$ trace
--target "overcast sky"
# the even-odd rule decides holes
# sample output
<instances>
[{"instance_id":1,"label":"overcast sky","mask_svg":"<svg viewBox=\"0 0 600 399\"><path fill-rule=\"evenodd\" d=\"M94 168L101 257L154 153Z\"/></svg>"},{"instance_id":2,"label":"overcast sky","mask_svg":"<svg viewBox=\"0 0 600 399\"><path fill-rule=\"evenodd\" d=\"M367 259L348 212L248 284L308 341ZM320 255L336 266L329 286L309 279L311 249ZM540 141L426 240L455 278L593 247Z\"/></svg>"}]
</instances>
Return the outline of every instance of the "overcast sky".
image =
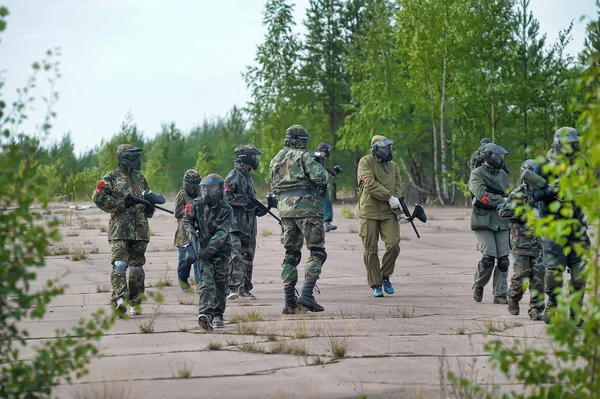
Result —
<instances>
[{"instance_id":1,"label":"overcast sky","mask_svg":"<svg viewBox=\"0 0 600 399\"><path fill-rule=\"evenodd\" d=\"M62 48L61 65L62 77L58 83L60 98L55 110L59 113L51 137L54 141L70 130L78 152L95 146L118 131L124 117L130 109L138 126L147 137L155 135L163 122L174 122L186 132L205 117L223 115L235 104L243 106L250 98L240 74L253 60L256 47L263 39L262 13L264 0L172 0L168 2L155 0L0 0L9 8L8 27L1 37L0 52L0 70L6 70L5 99L14 100L16 87L24 83L32 61L40 58L46 49L58 46ZM531 0L531 8L550 42L573 20L573 41L567 49L572 55L580 52L585 36L585 24L596 12L593 0ZM296 20L301 24L309 0L296 0ZM36 112L41 113L44 104L36 103ZM589 16L581 23L581 15Z\"/></svg>"}]
</instances>

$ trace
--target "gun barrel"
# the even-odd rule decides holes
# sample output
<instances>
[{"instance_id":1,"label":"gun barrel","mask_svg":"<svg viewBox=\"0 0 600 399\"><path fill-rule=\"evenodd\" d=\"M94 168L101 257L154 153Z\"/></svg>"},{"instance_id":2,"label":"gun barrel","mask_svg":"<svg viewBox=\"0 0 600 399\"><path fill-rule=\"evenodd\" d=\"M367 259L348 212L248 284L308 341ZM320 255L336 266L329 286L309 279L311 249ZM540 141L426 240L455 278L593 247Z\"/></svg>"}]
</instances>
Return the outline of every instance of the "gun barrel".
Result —
<instances>
[{"instance_id":1,"label":"gun barrel","mask_svg":"<svg viewBox=\"0 0 600 399\"><path fill-rule=\"evenodd\" d=\"M413 220L414 220L410 213L410 212L405 202L403 197L398 197L401 206L404 213L407 218L407 221L409 221L414 231L418 238L421 238L419 233L415 225Z\"/></svg>"},{"instance_id":2,"label":"gun barrel","mask_svg":"<svg viewBox=\"0 0 600 399\"><path fill-rule=\"evenodd\" d=\"M251 201L259 208L264 211L265 211L274 218L281 224L281 219L271 212L270 209L265 206L258 200L254 197L252 197L250 196Z\"/></svg>"}]
</instances>

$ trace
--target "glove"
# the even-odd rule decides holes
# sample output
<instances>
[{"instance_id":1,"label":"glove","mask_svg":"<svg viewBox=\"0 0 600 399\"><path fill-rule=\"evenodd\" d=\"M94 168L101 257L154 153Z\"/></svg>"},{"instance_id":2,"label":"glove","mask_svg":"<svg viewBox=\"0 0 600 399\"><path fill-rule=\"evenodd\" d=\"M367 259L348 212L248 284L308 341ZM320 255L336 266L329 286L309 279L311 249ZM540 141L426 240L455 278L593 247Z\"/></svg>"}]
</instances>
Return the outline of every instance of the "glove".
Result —
<instances>
[{"instance_id":1,"label":"glove","mask_svg":"<svg viewBox=\"0 0 600 399\"><path fill-rule=\"evenodd\" d=\"M256 212L257 213L255 213L257 217L262 217L266 215L267 213L266 209L264 209L257 207Z\"/></svg>"},{"instance_id":2,"label":"glove","mask_svg":"<svg viewBox=\"0 0 600 399\"><path fill-rule=\"evenodd\" d=\"M392 196L388 201L389 204L392 209L400 208L401 206L399 199L396 197Z\"/></svg>"},{"instance_id":3,"label":"glove","mask_svg":"<svg viewBox=\"0 0 600 399\"><path fill-rule=\"evenodd\" d=\"M145 205L145 208L144 213L148 216L153 214L155 210L155 208L153 204L148 204L150 205Z\"/></svg>"},{"instance_id":4,"label":"glove","mask_svg":"<svg viewBox=\"0 0 600 399\"><path fill-rule=\"evenodd\" d=\"M256 208L256 205L249 197L248 200L246 207L249 210L254 210L252 209Z\"/></svg>"},{"instance_id":5,"label":"glove","mask_svg":"<svg viewBox=\"0 0 600 399\"><path fill-rule=\"evenodd\" d=\"M205 250L199 250L198 258L201 260L206 261L210 259L214 255L212 252Z\"/></svg>"},{"instance_id":6,"label":"glove","mask_svg":"<svg viewBox=\"0 0 600 399\"><path fill-rule=\"evenodd\" d=\"M125 198L125 208L129 208L130 207L138 204L138 202L134 200L132 195L130 194L128 194Z\"/></svg>"},{"instance_id":7,"label":"glove","mask_svg":"<svg viewBox=\"0 0 600 399\"><path fill-rule=\"evenodd\" d=\"M408 222L406 215L402 214L396 214L398 222L401 224L407 224Z\"/></svg>"}]
</instances>

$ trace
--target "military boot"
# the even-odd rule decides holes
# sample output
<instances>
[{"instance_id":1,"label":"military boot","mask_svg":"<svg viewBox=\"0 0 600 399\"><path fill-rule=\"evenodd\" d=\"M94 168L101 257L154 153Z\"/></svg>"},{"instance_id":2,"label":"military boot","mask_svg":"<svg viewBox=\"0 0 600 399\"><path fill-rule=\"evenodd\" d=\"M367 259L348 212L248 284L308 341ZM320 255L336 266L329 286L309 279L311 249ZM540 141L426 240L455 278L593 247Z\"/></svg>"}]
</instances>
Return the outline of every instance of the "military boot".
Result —
<instances>
[{"instance_id":1,"label":"military boot","mask_svg":"<svg viewBox=\"0 0 600 399\"><path fill-rule=\"evenodd\" d=\"M325 222L324 225L325 232L327 232L332 231L337 229L337 226L333 225L329 222Z\"/></svg>"},{"instance_id":2,"label":"military boot","mask_svg":"<svg viewBox=\"0 0 600 399\"><path fill-rule=\"evenodd\" d=\"M516 299L510 296L508 298L508 310L511 315L515 315L515 316L520 314L520 310L519 303Z\"/></svg>"},{"instance_id":3,"label":"military boot","mask_svg":"<svg viewBox=\"0 0 600 399\"><path fill-rule=\"evenodd\" d=\"M575 321L576 317L574 310L571 307L570 312L570 319ZM580 318L577 323L576 327L579 328L580 328L583 326L584 322L585 321L581 318ZM579 304L580 311L582 310L583 302L583 296L584 294L582 292L582 297L578 300Z\"/></svg>"},{"instance_id":4,"label":"military boot","mask_svg":"<svg viewBox=\"0 0 600 399\"><path fill-rule=\"evenodd\" d=\"M483 298L484 287L474 286L473 289L473 297L476 302L481 302Z\"/></svg>"},{"instance_id":5,"label":"military boot","mask_svg":"<svg viewBox=\"0 0 600 399\"><path fill-rule=\"evenodd\" d=\"M554 295L549 295L548 297L548 301L545 308L543 315L543 319L545 324L551 324L552 319L551 318L551 314L550 314L553 309L556 309L557 305Z\"/></svg>"},{"instance_id":6,"label":"military boot","mask_svg":"<svg viewBox=\"0 0 600 399\"><path fill-rule=\"evenodd\" d=\"M321 312L325 310L321 305L317 303L313 295L313 290L316 284L317 278L312 276L306 278L302 289L302 293L298 299L298 304L302 306L308 310L314 312Z\"/></svg>"},{"instance_id":7,"label":"military boot","mask_svg":"<svg viewBox=\"0 0 600 399\"><path fill-rule=\"evenodd\" d=\"M284 286L285 301L285 305L283 309L282 314L295 314L296 308L297 308L297 304L296 291L294 285L289 284Z\"/></svg>"}]
</instances>

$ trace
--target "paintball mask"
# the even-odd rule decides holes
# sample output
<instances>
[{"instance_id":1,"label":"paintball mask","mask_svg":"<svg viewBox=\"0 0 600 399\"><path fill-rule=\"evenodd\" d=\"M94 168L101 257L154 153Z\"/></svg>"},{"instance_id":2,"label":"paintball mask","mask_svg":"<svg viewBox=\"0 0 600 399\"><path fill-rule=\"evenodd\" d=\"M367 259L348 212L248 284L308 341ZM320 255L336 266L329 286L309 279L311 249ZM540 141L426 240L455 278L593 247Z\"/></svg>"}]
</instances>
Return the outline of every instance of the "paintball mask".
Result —
<instances>
[{"instance_id":1,"label":"paintball mask","mask_svg":"<svg viewBox=\"0 0 600 399\"><path fill-rule=\"evenodd\" d=\"M200 182L201 180L199 172L193 169L190 169L185 172L183 182L183 188L186 193L190 198L194 199L198 196L200 189Z\"/></svg>"},{"instance_id":2,"label":"paintball mask","mask_svg":"<svg viewBox=\"0 0 600 399\"><path fill-rule=\"evenodd\" d=\"M131 146L130 147L121 152L118 157L118 161L119 165L127 168L131 168L135 170L141 170L141 152L144 150Z\"/></svg>"},{"instance_id":3,"label":"paintball mask","mask_svg":"<svg viewBox=\"0 0 600 399\"><path fill-rule=\"evenodd\" d=\"M492 144L487 146L487 148L483 152L483 161L488 163L492 167L499 170L503 168L504 164L504 156L509 153L501 146L496 144Z\"/></svg>"},{"instance_id":4,"label":"paintball mask","mask_svg":"<svg viewBox=\"0 0 600 399\"><path fill-rule=\"evenodd\" d=\"M251 145L238 146L234 151L236 155L236 160L245 165L250 165L253 170L257 170L259 165L259 161L258 156L263 155L263 153L255 147Z\"/></svg>"},{"instance_id":5,"label":"paintball mask","mask_svg":"<svg viewBox=\"0 0 600 399\"><path fill-rule=\"evenodd\" d=\"M523 172L526 170L534 171L537 165L533 159L528 159L524 161L521 166L521 172Z\"/></svg>"},{"instance_id":6,"label":"paintball mask","mask_svg":"<svg viewBox=\"0 0 600 399\"><path fill-rule=\"evenodd\" d=\"M378 140L373 143L370 151L382 161L387 162L392 160L393 154L392 150L392 146L394 142L388 138L382 137L382 139Z\"/></svg>"},{"instance_id":7,"label":"paintball mask","mask_svg":"<svg viewBox=\"0 0 600 399\"><path fill-rule=\"evenodd\" d=\"M201 180L200 185L200 197L204 203L209 206L213 206L219 203L223 199L224 182L221 176L217 174L210 174Z\"/></svg>"},{"instance_id":8,"label":"paintball mask","mask_svg":"<svg viewBox=\"0 0 600 399\"><path fill-rule=\"evenodd\" d=\"M553 146L561 150L561 152L568 154L573 154L579 150L579 145L580 137L576 129L569 127L562 127L557 130L554 135ZM568 143L570 148L563 146Z\"/></svg>"},{"instance_id":9,"label":"paintball mask","mask_svg":"<svg viewBox=\"0 0 600 399\"><path fill-rule=\"evenodd\" d=\"M324 152L325 153L325 157L329 157L331 152L333 149L333 147L327 143L323 142L322 142L318 145L317 150L319 158L321 156L320 152Z\"/></svg>"}]
</instances>

